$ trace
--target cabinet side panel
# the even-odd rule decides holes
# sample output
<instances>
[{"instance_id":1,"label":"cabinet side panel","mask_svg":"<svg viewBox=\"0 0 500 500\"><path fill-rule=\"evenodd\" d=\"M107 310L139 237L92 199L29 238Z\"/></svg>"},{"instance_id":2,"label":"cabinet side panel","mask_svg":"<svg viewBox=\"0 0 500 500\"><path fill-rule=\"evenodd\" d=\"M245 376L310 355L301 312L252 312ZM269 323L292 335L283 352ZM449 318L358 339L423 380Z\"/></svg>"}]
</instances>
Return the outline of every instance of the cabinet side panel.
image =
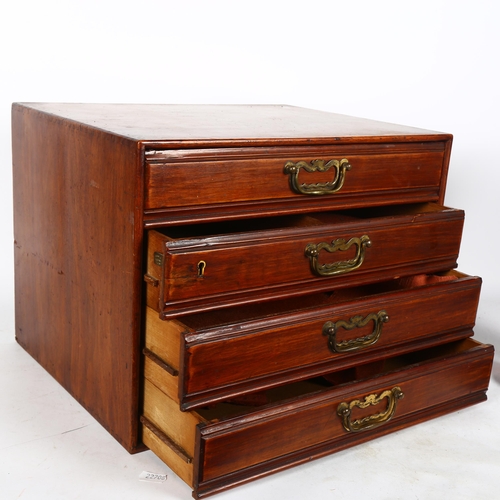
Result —
<instances>
[{"instance_id":1,"label":"cabinet side panel","mask_svg":"<svg viewBox=\"0 0 500 500\"><path fill-rule=\"evenodd\" d=\"M17 341L60 383L128 450L133 451L138 441L138 419L140 320L140 283L142 232L142 188L140 156L136 143L92 128L20 105L14 105L12 114L13 134L13 152L16 332Z\"/></svg>"}]
</instances>

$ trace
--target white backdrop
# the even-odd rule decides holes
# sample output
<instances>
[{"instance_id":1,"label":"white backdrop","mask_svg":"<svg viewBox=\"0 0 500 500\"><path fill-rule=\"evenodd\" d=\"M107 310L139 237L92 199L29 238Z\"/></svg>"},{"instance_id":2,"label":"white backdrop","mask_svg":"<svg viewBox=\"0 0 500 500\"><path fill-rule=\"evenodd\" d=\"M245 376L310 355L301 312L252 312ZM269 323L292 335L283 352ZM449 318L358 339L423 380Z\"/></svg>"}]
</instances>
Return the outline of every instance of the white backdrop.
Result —
<instances>
[{"instance_id":1,"label":"white backdrop","mask_svg":"<svg viewBox=\"0 0 500 500\"><path fill-rule=\"evenodd\" d=\"M10 104L15 101L190 103L268 103L297 105L441 131L454 134L446 204L466 210L466 222L459 265L462 271L482 276L484 282L475 335L485 341L498 344L500 328L497 316L500 304L498 249L500 244L497 201L500 201L499 134L500 101L499 96L500 3L495 0L343 1L232 1L110 0L18 0L2 3L0 18L0 248L2 265L0 269L0 346L10 349L13 337L12 196L10 138ZM12 497L30 488L31 483L24 484L14 472L4 477L10 481ZM488 477L499 486L500 458L495 472ZM286 498L300 498L298 491L291 489ZM223 498L243 498L244 493L231 493ZM500 371L495 364L494 376L500 379ZM126 498L117 484L116 495ZM379 498L407 498L402 494ZM431 498L432 487L422 498ZM187 498L185 490L175 498ZM268 498L285 498L276 493ZM1 426L0 435L8 430Z\"/></svg>"}]
</instances>

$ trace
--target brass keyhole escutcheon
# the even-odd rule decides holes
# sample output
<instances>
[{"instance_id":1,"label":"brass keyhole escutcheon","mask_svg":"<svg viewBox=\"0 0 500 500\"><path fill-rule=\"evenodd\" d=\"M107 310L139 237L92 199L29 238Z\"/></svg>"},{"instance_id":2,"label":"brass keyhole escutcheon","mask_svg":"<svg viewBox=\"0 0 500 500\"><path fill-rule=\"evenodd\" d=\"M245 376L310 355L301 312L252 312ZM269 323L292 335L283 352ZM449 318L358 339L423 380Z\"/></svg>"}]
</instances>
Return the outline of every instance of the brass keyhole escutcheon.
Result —
<instances>
[{"instance_id":1,"label":"brass keyhole escutcheon","mask_svg":"<svg viewBox=\"0 0 500 500\"><path fill-rule=\"evenodd\" d=\"M204 261L200 261L197 266L198 270L198 277L203 277L205 272L206 266L206 262Z\"/></svg>"}]
</instances>

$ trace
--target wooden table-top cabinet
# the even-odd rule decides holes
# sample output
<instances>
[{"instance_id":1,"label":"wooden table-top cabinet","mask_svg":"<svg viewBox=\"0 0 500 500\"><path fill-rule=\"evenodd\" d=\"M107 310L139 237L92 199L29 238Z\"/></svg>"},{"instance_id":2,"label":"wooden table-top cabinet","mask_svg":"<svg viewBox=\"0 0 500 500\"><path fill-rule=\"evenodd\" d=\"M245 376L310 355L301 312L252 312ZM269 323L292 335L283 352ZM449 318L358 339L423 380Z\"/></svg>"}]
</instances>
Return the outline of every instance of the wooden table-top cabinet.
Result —
<instances>
[{"instance_id":1,"label":"wooden table-top cabinet","mask_svg":"<svg viewBox=\"0 0 500 500\"><path fill-rule=\"evenodd\" d=\"M13 148L16 328L17 341L131 453L149 447L193 488L195 498L204 496L486 399L494 348L472 339L482 280L456 270L464 220L464 211L443 206L452 135L287 106L74 104L13 104Z\"/></svg>"}]
</instances>

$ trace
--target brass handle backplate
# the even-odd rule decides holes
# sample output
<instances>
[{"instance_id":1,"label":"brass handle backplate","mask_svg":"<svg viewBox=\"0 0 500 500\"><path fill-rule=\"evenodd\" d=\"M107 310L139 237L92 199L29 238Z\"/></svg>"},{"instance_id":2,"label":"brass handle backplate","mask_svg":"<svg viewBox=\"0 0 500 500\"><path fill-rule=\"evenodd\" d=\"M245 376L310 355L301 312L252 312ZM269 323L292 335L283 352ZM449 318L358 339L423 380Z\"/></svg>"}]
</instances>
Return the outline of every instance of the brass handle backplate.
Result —
<instances>
[{"instance_id":1,"label":"brass handle backplate","mask_svg":"<svg viewBox=\"0 0 500 500\"><path fill-rule=\"evenodd\" d=\"M379 395L375 394L371 394L362 400L356 399L349 403L345 402L340 403L337 409L337 415L341 418L344 429L349 432L357 432L372 429L381 425L389 421L394 416L396 409L398 400L403 398L404 394L399 387L395 387L389 390L386 390ZM355 407L362 409L380 404L386 397L388 400L387 409L383 412L379 413L359 419L351 420L352 409Z\"/></svg>"},{"instance_id":2,"label":"brass handle backplate","mask_svg":"<svg viewBox=\"0 0 500 500\"><path fill-rule=\"evenodd\" d=\"M320 159L314 160L309 163L305 161L294 162L290 161L286 162L284 169L284 173L288 175L291 188L296 193L308 195L323 195L332 194L339 191L344 186L346 171L350 170L351 166L348 160L344 158L340 160L331 160L325 163L325 160ZM335 170L335 174L334 178L331 182L310 184L301 184L299 181L299 172L302 169L309 173L316 172L323 172L328 171L332 166Z\"/></svg>"},{"instance_id":3,"label":"brass handle backplate","mask_svg":"<svg viewBox=\"0 0 500 500\"><path fill-rule=\"evenodd\" d=\"M364 235L359 238L355 237L348 240L342 239L333 240L332 243L322 242L318 244L311 243L306 246L305 251L305 255L309 258L311 271L318 276L329 276L346 273L358 269L363 263L365 256L365 249L371 246L370 236ZM354 258L327 264L319 264L319 255L320 251L325 250L330 253L341 251L346 251L353 245L357 246L356 254Z\"/></svg>"},{"instance_id":4,"label":"brass handle backplate","mask_svg":"<svg viewBox=\"0 0 500 500\"><path fill-rule=\"evenodd\" d=\"M383 324L389 321L389 317L384 309L376 313L371 313L364 317L359 315L352 317L349 321L339 320L335 322L329 321L323 325L323 335L327 336L329 346L332 352L337 353L359 350L375 344L381 336ZM360 328L366 326L370 321L374 321L374 327L371 334L353 339L337 342L336 336L339 329L351 330L355 328Z\"/></svg>"}]
</instances>

